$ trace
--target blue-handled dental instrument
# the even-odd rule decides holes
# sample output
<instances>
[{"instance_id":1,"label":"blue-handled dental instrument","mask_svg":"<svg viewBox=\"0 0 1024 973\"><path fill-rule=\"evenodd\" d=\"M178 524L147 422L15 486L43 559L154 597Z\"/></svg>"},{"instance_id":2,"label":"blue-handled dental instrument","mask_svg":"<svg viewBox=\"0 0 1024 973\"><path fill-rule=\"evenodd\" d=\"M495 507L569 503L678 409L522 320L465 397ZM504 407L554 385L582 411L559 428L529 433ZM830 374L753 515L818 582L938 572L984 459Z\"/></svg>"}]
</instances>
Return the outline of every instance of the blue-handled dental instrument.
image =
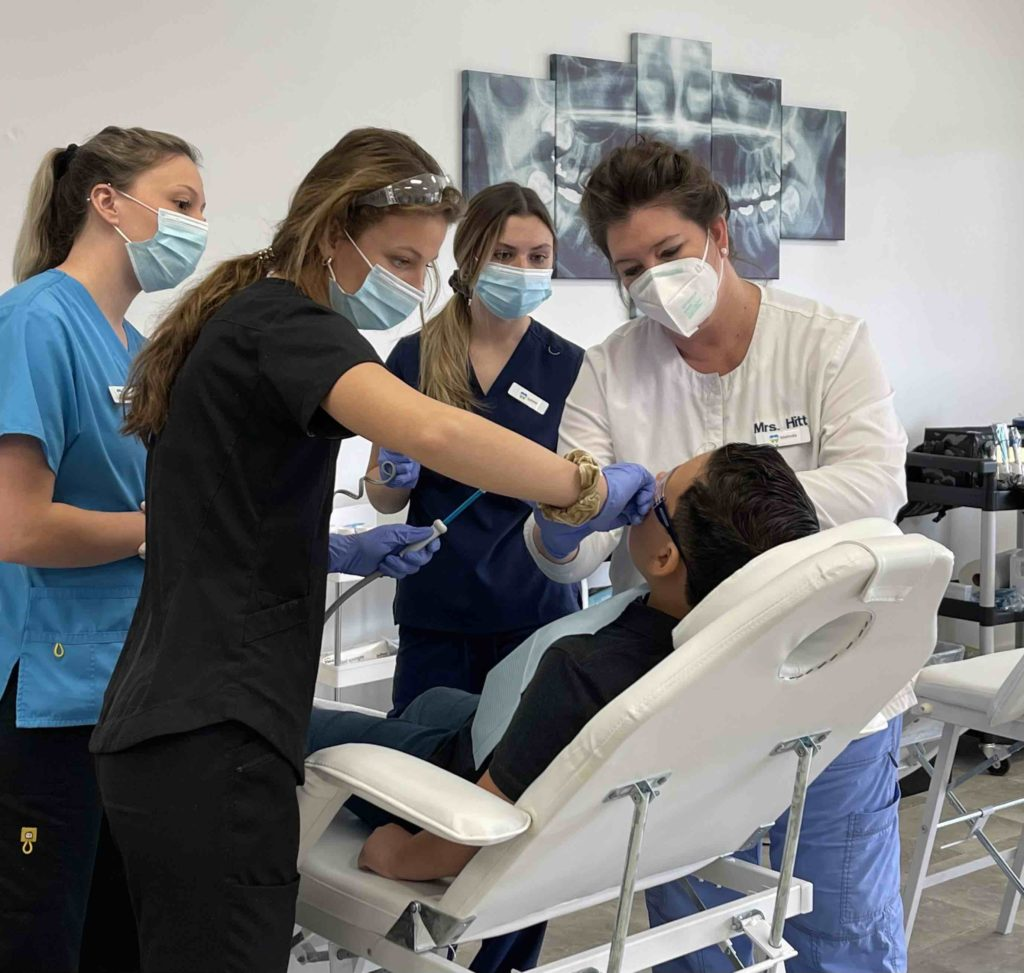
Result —
<instances>
[{"instance_id":1,"label":"blue-handled dental instrument","mask_svg":"<svg viewBox=\"0 0 1024 973\"><path fill-rule=\"evenodd\" d=\"M433 522L431 535L423 540L409 545L402 549L400 557L412 552L421 550L446 532L449 525L484 494L484 490L477 490L453 510L443 519L437 519ZM325 624L342 604L373 581L383 576L381 572L377 571L363 578L336 598L326 611L324 620Z\"/></svg>"}]
</instances>

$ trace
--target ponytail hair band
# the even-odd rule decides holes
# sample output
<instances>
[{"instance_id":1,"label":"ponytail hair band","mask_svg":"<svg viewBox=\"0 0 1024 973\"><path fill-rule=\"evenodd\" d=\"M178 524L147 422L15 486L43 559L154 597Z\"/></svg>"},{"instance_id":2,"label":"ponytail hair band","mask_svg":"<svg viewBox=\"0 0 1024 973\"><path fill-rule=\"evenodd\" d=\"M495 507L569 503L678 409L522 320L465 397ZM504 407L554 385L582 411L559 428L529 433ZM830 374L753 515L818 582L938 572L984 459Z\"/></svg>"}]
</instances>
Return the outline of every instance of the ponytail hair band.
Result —
<instances>
[{"instance_id":1,"label":"ponytail hair band","mask_svg":"<svg viewBox=\"0 0 1024 973\"><path fill-rule=\"evenodd\" d=\"M59 181L67 172L73 159L79 148L77 144L71 143L61 152L55 157L54 166L54 174L55 180Z\"/></svg>"}]
</instances>

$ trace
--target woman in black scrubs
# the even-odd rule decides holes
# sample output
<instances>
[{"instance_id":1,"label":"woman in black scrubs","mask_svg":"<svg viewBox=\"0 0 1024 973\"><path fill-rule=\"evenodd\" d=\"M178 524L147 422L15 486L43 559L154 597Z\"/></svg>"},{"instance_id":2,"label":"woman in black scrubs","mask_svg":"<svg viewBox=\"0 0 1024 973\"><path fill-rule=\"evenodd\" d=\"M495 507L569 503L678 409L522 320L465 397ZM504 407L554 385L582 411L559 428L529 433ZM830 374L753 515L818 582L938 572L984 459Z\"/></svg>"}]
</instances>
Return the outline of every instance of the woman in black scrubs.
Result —
<instances>
[{"instance_id":1,"label":"woman in black scrubs","mask_svg":"<svg viewBox=\"0 0 1024 973\"><path fill-rule=\"evenodd\" d=\"M364 128L350 133L320 159L300 185L269 249L225 262L188 293L162 322L133 372L127 429L147 442L147 562L140 600L92 739L103 802L124 861L138 925L143 970L286 970L297 888L298 811L296 797L319 652L326 581L328 524L339 439L357 433L467 484L565 509L566 519L608 529L639 518L649 504L651 476L638 468L575 464L480 417L424 397L388 372L354 326L391 327L418 307L426 274L462 204L430 155L399 133Z\"/></svg>"},{"instance_id":2,"label":"woman in black scrubs","mask_svg":"<svg viewBox=\"0 0 1024 973\"><path fill-rule=\"evenodd\" d=\"M430 397L483 416L552 450L556 447L563 407L581 366L584 350L546 328L531 315L550 296L555 237L549 214L534 190L505 182L482 190L471 200L454 236L454 252L458 268L450 280L455 295L420 331L399 341L386 362L389 371ZM428 567L398 582L395 608L400 640L393 690L393 714L398 715L417 695L436 685L480 693L488 671L539 627L580 608L579 587L550 581L536 566L523 541L522 530L532 508L518 499L487 493L464 512ZM368 497L379 511L393 514L409 503L408 524L427 526L462 503L472 492L468 487L385 449L382 458L395 464L398 474L385 485L367 486ZM371 475L377 477L378 448L371 457Z\"/></svg>"}]
</instances>

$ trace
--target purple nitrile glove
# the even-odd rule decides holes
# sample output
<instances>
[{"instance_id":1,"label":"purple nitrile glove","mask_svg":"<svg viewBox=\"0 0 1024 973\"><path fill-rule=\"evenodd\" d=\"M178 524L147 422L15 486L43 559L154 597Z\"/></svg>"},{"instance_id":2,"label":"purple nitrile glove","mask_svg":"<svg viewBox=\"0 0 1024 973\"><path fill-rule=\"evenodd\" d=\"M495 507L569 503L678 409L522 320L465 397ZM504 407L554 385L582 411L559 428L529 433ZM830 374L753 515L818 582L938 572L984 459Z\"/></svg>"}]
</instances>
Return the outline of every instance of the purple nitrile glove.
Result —
<instances>
[{"instance_id":1,"label":"purple nitrile glove","mask_svg":"<svg viewBox=\"0 0 1024 973\"><path fill-rule=\"evenodd\" d=\"M545 519L538 509L535 518L544 548L556 559L563 559L576 550L583 539L593 533L607 531L639 523L651 509L655 490L655 480L651 473L639 464L623 463L606 466L602 471L608 487L607 498L598 515L586 523L578 526L555 523Z\"/></svg>"},{"instance_id":2,"label":"purple nitrile glove","mask_svg":"<svg viewBox=\"0 0 1024 973\"><path fill-rule=\"evenodd\" d=\"M400 524L390 524L374 528L363 533L346 535L331 534L329 541L329 571L364 576L378 571L387 577L402 578L415 573L427 563L440 546L440 540L435 538L423 549L402 556L401 551L408 546L432 537L434 528L429 526L423 527Z\"/></svg>"},{"instance_id":3,"label":"purple nitrile glove","mask_svg":"<svg viewBox=\"0 0 1024 973\"><path fill-rule=\"evenodd\" d=\"M385 462L391 463L395 468L395 476L385 484L390 488L403 489L410 489L416 486L420 475L421 465L413 459L401 453L381 447L378 456L378 470L380 479L385 479L382 467Z\"/></svg>"}]
</instances>

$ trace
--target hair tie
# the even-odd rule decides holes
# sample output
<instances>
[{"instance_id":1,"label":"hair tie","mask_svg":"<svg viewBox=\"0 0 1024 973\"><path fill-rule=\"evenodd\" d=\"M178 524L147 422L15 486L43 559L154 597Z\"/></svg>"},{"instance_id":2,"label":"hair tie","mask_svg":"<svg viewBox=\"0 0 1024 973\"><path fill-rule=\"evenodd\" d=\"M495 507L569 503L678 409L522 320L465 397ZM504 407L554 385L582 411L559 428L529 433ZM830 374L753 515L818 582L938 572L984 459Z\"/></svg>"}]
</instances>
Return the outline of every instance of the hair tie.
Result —
<instances>
[{"instance_id":1,"label":"hair tie","mask_svg":"<svg viewBox=\"0 0 1024 973\"><path fill-rule=\"evenodd\" d=\"M449 278L448 284L455 293L468 301L471 296L468 287L461 277L458 270L455 270Z\"/></svg>"},{"instance_id":2,"label":"hair tie","mask_svg":"<svg viewBox=\"0 0 1024 973\"><path fill-rule=\"evenodd\" d=\"M66 174L75 155L78 149L78 144L71 143L61 152L56 155L54 162L54 172L55 180L59 180Z\"/></svg>"},{"instance_id":3,"label":"hair tie","mask_svg":"<svg viewBox=\"0 0 1024 973\"><path fill-rule=\"evenodd\" d=\"M273 263L275 255L272 247L269 246L262 249L255 254L256 259L258 264L269 263Z\"/></svg>"}]
</instances>

